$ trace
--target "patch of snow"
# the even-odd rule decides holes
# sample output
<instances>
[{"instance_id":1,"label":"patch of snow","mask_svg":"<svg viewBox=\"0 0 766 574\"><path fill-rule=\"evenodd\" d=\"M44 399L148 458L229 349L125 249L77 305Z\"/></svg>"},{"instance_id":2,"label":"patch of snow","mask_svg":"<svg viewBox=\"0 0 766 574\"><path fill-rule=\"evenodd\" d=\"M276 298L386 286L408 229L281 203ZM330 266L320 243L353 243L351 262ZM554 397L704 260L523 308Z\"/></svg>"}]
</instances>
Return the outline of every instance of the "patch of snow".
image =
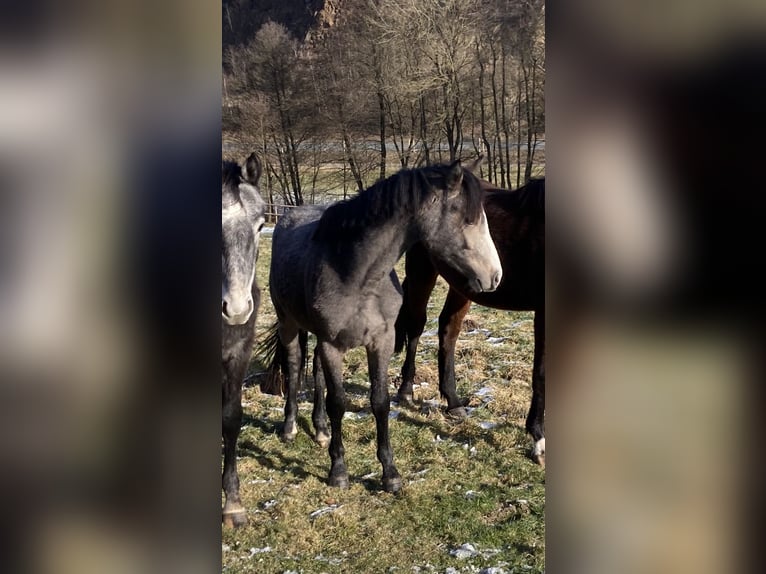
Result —
<instances>
[{"instance_id":1,"label":"patch of snow","mask_svg":"<svg viewBox=\"0 0 766 574\"><path fill-rule=\"evenodd\" d=\"M467 335L473 335L482 334L486 336L490 334L490 330L482 328L478 328L480 329L474 329L465 333Z\"/></svg>"},{"instance_id":2,"label":"patch of snow","mask_svg":"<svg viewBox=\"0 0 766 574\"><path fill-rule=\"evenodd\" d=\"M465 543L457 548L450 551L449 554L454 557L461 559L471 558L479 555L479 553L473 545L469 543Z\"/></svg>"},{"instance_id":3,"label":"patch of snow","mask_svg":"<svg viewBox=\"0 0 766 574\"><path fill-rule=\"evenodd\" d=\"M483 568L480 572L479 574L506 574L509 572L508 571L501 567L490 567L486 568Z\"/></svg>"},{"instance_id":4,"label":"patch of snow","mask_svg":"<svg viewBox=\"0 0 766 574\"><path fill-rule=\"evenodd\" d=\"M265 546L267 547L260 548L256 548L252 547L249 551L251 556L253 556L257 554L271 552L272 548L269 546Z\"/></svg>"},{"instance_id":5,"label":"patch of snow","mask_svg":"<svg viewBox=\"0 0 766 574\"><path fill-rule=\"evenodd\" d=\"M471 490L469 490L465 492L465 497L469 499L474 499L481 495L478 491Z\"/></svg>"},{"instance_id":6,"label":"patch of snow","mask_svg":"<svg viewBox=\"0 0 766 574\"><path fill-rule=\"evenodd\" d=\"M504 337L489 337L487 340L488 343L492 345L498 345L506 340L506 338Z\"/></svg>"},{"instance_id":7,"label":"patch of snow","mask_svg":"<svg viewBox=\"0 0 766 574\"><path fill-rule=\"evenodd\" d=\"M344 561L340 558L334 557L326 557L320 553L316 556L314 558L315 561L324 562L333 565L339 565Z\"/></svg>"},{"instance_id":8,"label":"patch of snow","mask_svg":"<svg viewBox=\"0 0 766 574\"><path fill-rule=\"evenodd\" d=\"M313 520L325 514L333 512L342 506L336 504L332 504L334 505L327 506L316 510L310 513L309 518Z\"/></svg>"},{"instance_id":9,"label":"patch of snow","mask_svg":"<svg viewBox=\"0 0 766 574\"><path fill-rule=\"evenodd\" d=\"M278 501L274 499L273 499L263 503L262 506L264 510L267 510L277 505Z\"/></svg>"},{"instance_id":10,"label":"patch of snow","mask_svg":"<svg viewBox=\"0 0 766 574\"><path fill-rule=\"evenodd\" d=\"M486 396L490 396L494 393L492 388L488 386L484 386L475 393L476 396L482 397Z\"/></svg>"},{"instance_id":11,"label":"patch of snow","mask_svg":"<svg viewBox=\"0 0 766 574\"><path fill-rule=\"evenodd\" d=\"M389 412L389 419L395 419L399 416L400 412L401 411L395 410Z\"/></svg>"},{"instance_id":12,"label":"patch of snow","mask_svg":"<svg viewBox=\"0 0 766 574\"><path fill-rule=\"evenodd\" d=\"M372 472L360 477L364 480L371 479L377 476L377 472Z\"/></svg>"},{"instance_id":13,"label":"patch of snow","mask_svg":"<svg viewBox=\"0 0 766 574\"><path fill-rule=\"evenodd\" d=\"M494 428L497 427L497 423L489 421L482 421L478 424L482 429L489 430Z\"/></svg>"}]
</instances>

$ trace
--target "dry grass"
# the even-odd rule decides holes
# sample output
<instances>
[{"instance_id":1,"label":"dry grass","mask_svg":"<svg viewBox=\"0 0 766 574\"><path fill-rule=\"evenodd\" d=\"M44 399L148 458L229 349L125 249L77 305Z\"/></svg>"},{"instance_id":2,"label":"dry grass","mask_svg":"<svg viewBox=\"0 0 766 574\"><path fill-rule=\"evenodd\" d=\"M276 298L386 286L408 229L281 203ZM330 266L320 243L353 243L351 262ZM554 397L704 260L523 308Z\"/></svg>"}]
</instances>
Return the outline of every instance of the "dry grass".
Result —
<instances>
[{"instance_id":1,"label":"dry grass","mask_svg":"<svg viewBox=\"0 0 766 574\"><path fill-rule=\"evenodd\" d=\"M457 347L456 372L459 394L470 397L471 415L459 424L444 417L439 406L437 356L436 319L446 294L445 284L440 281L430 303L429 320L418 354L414 409L392 406L391 439L395 460L405 484L402 494L396 496L381 492L380 467L375 455L375 424L369 410L366 359L363 349L351 350L345 358L348 406L343 432L351 484L348 490L330 489L325 483L330 457L309 439L311 403L300 402L299 435L292 445L281 444L277 435L282 419L283 399L260 394L256 386L248 386L244 393L245 419L240 440L239 463L242 500L248 510L249 525L241 529L223 531L223 572L239 573L402 572L479 572L482 568L495 567L495 572L544 572L544 472L525 456L531 444L522 427L530 399L531 366L534 345L531 313L510 313L473 306L468 315ZM257 276L264 293L258 326L262 331L275 319L268 295L269 236L263 236ZM389 369L394 394L403 357L395 357ZM478 553L462 559L450 553L468 542ZM253 374L263 367L254 361ZM330 508L326 513L311 515L316 511Z\"/></svg>"}]
</instances>

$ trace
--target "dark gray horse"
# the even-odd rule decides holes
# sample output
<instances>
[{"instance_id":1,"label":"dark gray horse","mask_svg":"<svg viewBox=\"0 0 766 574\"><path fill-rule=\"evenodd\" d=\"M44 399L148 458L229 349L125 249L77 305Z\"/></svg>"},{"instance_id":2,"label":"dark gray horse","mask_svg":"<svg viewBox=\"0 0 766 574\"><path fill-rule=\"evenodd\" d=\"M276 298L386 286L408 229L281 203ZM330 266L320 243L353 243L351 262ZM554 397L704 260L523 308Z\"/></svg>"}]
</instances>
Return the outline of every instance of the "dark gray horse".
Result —
<instances>
[{"instance_id":1,"label":"dark gray horse","mask_svg":"<svg viewBox=\"0 0 766 574\"><path fill-rule=\"evenodd\" d=\"M317 349L327 386L327 409L331 422L329 485L341 487L348 486L341 427L345 406L345 395L342 383L343 356L348 349L360 346L366 347L371 385L371 402L376 421L378 445L377 454L383 468L383 488L393 493L401 488L401 478L393 463L388 430L389 399L387 370L394 346L394 324L402 301L401 288L393 267L407 249L419 241L430 252L460 272L477 292L494 290L502 278L501 264L490 234L482 204L483 192L474 174L456 162L452 164L401 171L364 191L354 198L326 208L308 207L294 209L281 219L275 229L270 274L270 291L279 322L279 335L287 355L287 398L282 439L290 441L296 436L297 394L301 359L299 330L314 332L317 338ZM316 438L320 444L327 444L327 431L319 426Z\"/></svg>"},{"instance_id":2,"label":"dark gray horse","mask_svg":"<svg viewBox=\"0 0 766 574\"><path fill-rule=\"evenodd\" d=\"M222 430L224 445L223 489L226 497L223 513L223 522L231 527L246 524L245 510L240 503L238 474L236 464L236 446L242 419L241 388L253 348L257 312L260 301L260 290L255 279L255 271L260 233L264 223L265 204L259 194L257 185L261 172L261 166L255 154L250 154L243 167L231 162L222 162L222 373L223 384L222 407Z\"/></svg>"}]
</instances>

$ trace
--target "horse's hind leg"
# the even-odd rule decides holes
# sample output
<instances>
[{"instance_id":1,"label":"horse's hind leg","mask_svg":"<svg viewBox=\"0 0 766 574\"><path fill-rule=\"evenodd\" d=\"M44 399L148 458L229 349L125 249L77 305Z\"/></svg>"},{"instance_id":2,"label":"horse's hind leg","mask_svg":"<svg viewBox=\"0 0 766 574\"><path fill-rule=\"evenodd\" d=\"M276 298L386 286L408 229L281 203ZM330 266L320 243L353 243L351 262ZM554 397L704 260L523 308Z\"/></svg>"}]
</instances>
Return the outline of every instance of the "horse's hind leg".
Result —
<instances>
[{"instance_id":1,"label":"horse's hind leg","mask_svg":"<svg viewBox=\"0 0 766 574\"><path fill-rule=\"evenodd\" d=\"M224 443L224 467L222 480L225 497L225 503L222 514L223 521L226 526L237 527L247 523L246 512L240 501L239 486L236 457L236 447L241 425L242 416L241 395L241 384L246 366L240 365L243 361L237 359L224 366L223 379L222 414L222 431Z\"/></svg>"},{"instance_id":2,"label":"horse's hind leg","mask_svg":"<svg viewBox=\"0 0 766 574\"><path fill-rule=\"evenodd\" d=\"M331 468L328 479L329 486L345 488L349 486L348 474L344 459L344 449L342 439L342 421L345 411L345 393L342 380L343 354L329 343L320 341L317 346L327 385L327 411L329 415L331 424L331 436L329 450L331 461Z\"/></svg>"},{"instance_id":3,"label":"horse's hind leg","mask_svg":"<svg viewBox=\"0 0 766 574\"><path fill-rule=\"evenodd\" d=\"M438 355L439 377L439 386L441 394L448 402L447 410L450 416L461 418L466 417L465 404L457 395L456 390L454 358L456 341L461 330L463 320L471 305L471 301L456 291L450 288L447 298L439 318L439 348Z\"/></svg>"},{"instance_id":4,"label":"horse's hind leg","mask_svg":"<svg viewBox=\"0 0 766 574\"><path fill-rule=\"evenodd\" d=\"M290 325L285 322L280 322L279 329L280 340L285 348L287 360L287 394L284 411L285 415L284 424L280 438L285 442L292 442L297 434L297 426L296 421L298 409L297 404L297 396L300 382L301 364L301 354L297 327Z\"/></svg>"},{"instance_id":5,"label":"horse's hind leg","mask_svg":"<svg viewBox=\"0 0 766 574\"><path fill-rule=\"evenodd\" d=\"M545 466L545 449L544 426L545 400L545 320L543 311L536 311L534 323L535 333L535 348L533 369L532 386L533 394L529 413L526 422L526 429L532 436L535 443L531 455L533 459L541 465Z\"/></svg>"},{"instance_id":6,"label":"horse's hind leg","mask_svg":"<svg viewBox=\"0 0 766 574\"><path fill-rule=\"evenodd\" d=\"M388 387L388 366L393 350L393 339L387 336L367 347L368 366L371 383L371 405L376 420L377 438L377 456L382 465L382 482L384 490L388 492L396 492L401 489L402 483L400 475L393 462L393 456L389 436L389 413L390 407Z\"/></svg>"},{"instance_id":7,"label":"horse's hind leg","mask_svg":"<svg viewBox=\"0 0 766 574\"><path fill-rule=\"evenodd\" d=\"M322 447L327 447L330 442L330 435L327 426L327 418L325 404L325 379L323 370L319 356L318 349L315 347L313 363L314 391L314 403L312 415L312 420L315 431L315 441Z\"/></svg>"}]
</instances>

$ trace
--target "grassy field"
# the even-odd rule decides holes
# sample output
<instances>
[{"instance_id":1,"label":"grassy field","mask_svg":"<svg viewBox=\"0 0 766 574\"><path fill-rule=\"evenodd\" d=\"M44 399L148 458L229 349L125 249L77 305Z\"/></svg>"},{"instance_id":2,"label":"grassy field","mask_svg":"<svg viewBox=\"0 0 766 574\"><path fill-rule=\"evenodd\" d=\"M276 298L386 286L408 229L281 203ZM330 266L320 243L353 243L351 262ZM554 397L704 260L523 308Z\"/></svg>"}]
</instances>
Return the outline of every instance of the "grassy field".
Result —
<instances>
[{"instance_id":1,"label":"grassy field","mask_svg":"<svg viewBox=\"0 0 766 574\"><path fill-rule=\"evenodd\" d=\"M399 496L381 492L381 467L375 456L375 424L369 408L369 387L364 349L351 350L345 360L345 378L348 401L343 430L351 488L343 491L326 486L330 456L310 439L311 415L310 391L301 394L298 438L290 445L280 443L277 433L282 421L283 399L261 394L257 385L247 385L243 397L245 416L239 444L239 468L242 500L248 511L249 525L237 530L223 529L223 573L354 573L469 572L494 574L544 571L545 472L526 457L531 444L523 428L531 394L530 383L534 343L532 313L512 313L472 306L457 346L456 372L459 395L470 397L470 416L458 424L444 417L439 407L436 322L447 289L440 279L429 306L429 321L419 347L414 408L404 408L392 403L391 440L396 464L405 482ZM258 322L261 333L276 319L268 295L268 267L271 256L270 236L262 236L257 278L264 292ZM390 365L391 395L395 393L403 357L396 356ZM263 367L255 360L250 370L254 381Z\"/></svg>"}]
</instances>

